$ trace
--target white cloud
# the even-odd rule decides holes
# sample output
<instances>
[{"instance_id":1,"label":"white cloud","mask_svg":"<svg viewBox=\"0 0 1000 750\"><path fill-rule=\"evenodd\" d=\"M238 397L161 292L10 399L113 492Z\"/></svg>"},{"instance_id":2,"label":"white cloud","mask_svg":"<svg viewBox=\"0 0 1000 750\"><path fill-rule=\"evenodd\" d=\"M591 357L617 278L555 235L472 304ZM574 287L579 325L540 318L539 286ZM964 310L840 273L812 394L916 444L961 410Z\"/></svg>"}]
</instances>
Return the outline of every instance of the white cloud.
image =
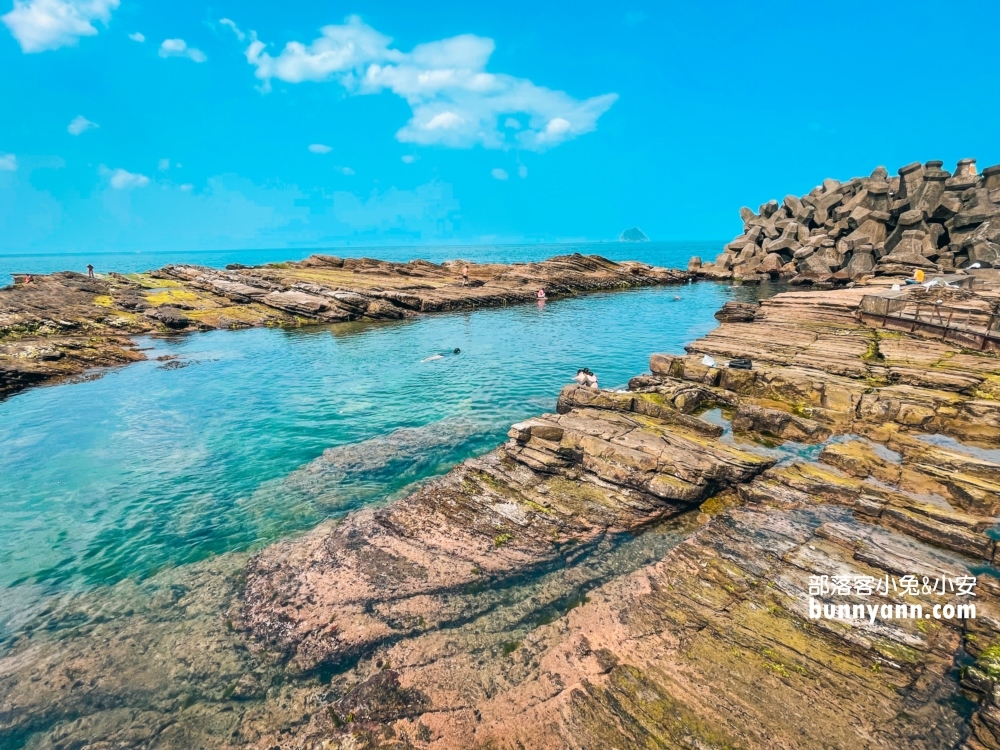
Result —
<instances>
[{"instance_id":1,"label":"white cloud","mask_svg":"<svg viewBox=\"0 0 1000 750\"><path fill-rule=\"evenodd\" d=\"M509 176L507 171L501 168L494 168L491 172L492 178L503 181L507 181Z\"/></svg>"},{"instance_id":2,"label":"white cloud","mask_svg":"<svg viewBox=\"0 0 1000 750\"><path fill-rule=\"evenodd\" d=\"M100 126L81 115L77 115L69 124L66 131L73 136L77 136L89 130L95 129Z\"/></svg>"},{"instance_id":3,"label":"white cloud","mask_svg":"<svg viewBox=\"0 0 1000 750\"><path fill-rule=\"evenodd\" d=\"M353 169L349 167L343 166L336 169L346 176L352 176L356 174Z\"/></svg>"},{"instance_id":4,"label":"white cloud","mask_svg":"<svg viewBox=\"0 0 1000 750\"><path fill-rule=\"evenodd\" d=\"M236 36L238 40L242 42L246 39L245 33L237 26L235 22L227 18L221 18L219 23L230 28Z\"/></svg>"},{"instance_id":5,"label":"white cloud","mask_svg":"<svg viewBox=\"0 0 1000 750\"><path fill-rule=\"evenodd\" d=\"M580 101L565 93L535 85L529 80L485 71L495 47L493 40L469 34L418 45L408 54L391 47L392 40L362 22L357 16L351 16L342 24L322 27L320 37L308 45L292 40L274 57L253 32L245 54L265 92L275 79L289 83L335 80L353 94L370 94L389 91L405 99L412 109L412 119L396 133L401 142L466 148L478 144L490 148L518 147L536 150L552 147L595 129L598 119L617 100L617 94L607 94Z\"/></svg>"},{"instance_id":6,"label":"white cloud","mask_svg":"<svg viewBox=\"0 0 1000 750\"><path fill-rule=\"evenodd\" d=\"M451 111L445 111L431 117L424 126L426 130L451 130L459 127L466 122L462 117Z\"/></svg>"},{"instance_id":7,"label":"white cloud","mask_svg":"<svg viewBox=\"0 0 1000 750\"><path fill-rule=\"evenodd\" d=\"M24 53L35 53L75 45L80 37L97 35L98 31L93 25L93 21L109 22L112 11L118 8L121 0L14 0L14 8L0 18L19 43Z\"/></svg>"},{"instance_id":8,"label":"white cloud","mask_svg":"<svg viewBox=\"0 0 1000 750\"><path fill-rule=\"evenodd\" d=\"M325 154L329 153L333 150L330 146L323 144L316 143L308 146L308 150L313 153L318 154Z\"/></svg>"},{"instance_id":9,"label":"white cloud","mask_svg":"<svg viewBox=\"0 0 1000 750\"><path fill-rule=\"evenodd\" d=\"M265 51L266 45L251 32L251 43L246 51L247 60L257 68L256 76L268 86L273 77L291 83L325 80L334 74L349 77L372 62L401 58L403 54L387 49L391 39L380 34L366 25L356 16L352 16L341 26L329 25L321 29L322 36L307 47L299 42L289 42L276 59Z\"/></svg>"},{"instance_id":10,"label":"white cloud","mask_svg":"<svg viewBox=\"0 0 1000 750\"><path fill-rule=\"evenodd\" d=\"M184 39L167 39L162 42L159 51L159 56L163 58L174 57L185 57L197 63L203 63L207 61L207 56L199 49L188 47Z\"/></svg>"},{"instance_id":11,"label":"white cloud","mask_svg":"<svg viewBox=\"0 0 1000 750\"><path fill-rule=\"evenodd\" d=\"M0 154L0 171L16 171L18 167L17 157L13 154Z\"/></svg>"},{"instance_id":12,"label":"white cloud","mask_svg":"<svg viewBox=\"0 0 1000 750\"><path fill-rule=\"evenodd\" d=\"M162 171L166 171L170 169L170 162L169 158L161 158L158 162L158 170Z\"/></svg>"},{"instance_id":13,"label":"white cloud","mask_svg":"<svg viewBox=\"0 0 1000 750\"><path fill-rule=\"evenodd\" d=\"M415 161L415 157L412 155L403 155L401 158L402 162L406 164L411 164Z\"/></svg>"},{"instance_id":14,"label":"white cloud","mask_svg":"<svg viewBox=\"0 0 1000 750\"><path fill-rule=\"evenodd\" d=\"M528 169L525 165L521 165L518 169L518 173L519 177L523 179L528 176Z\"/></svg>"},{"instance_id":15,"label":"white cloud","mask_svg":"<svg viewBox=\"0 0 1000 750\"><path fill-rule=\"evenodd\" d=\"M135 32L128 35L128 38L136 42L141 43L145 43L146 39L145 35L139 32Z\"/></svg>"},{"instance_id":16,"label":"white cloud","mask_svg":"<svg viewBox=\"0 0 1000 750\"><path fill-rule=\"evenodd\" d=\"M549 121L546 126L545 133L548 136L560 136L570 131L572 127L571 123L567 120L558 116Z\"/></svg>"},{"instance_id":17,"label":"white cloud","mask_svg":"<svg viewBox=\"0 0 1000 750\"><path fill-rule=\"evenodd\" d=\"M109 178L109 182L112 188L119 190L145 187L150 184L150 180L147 176L140 174L132 173L120 168L112 170L102 166L100 170L101 174Z\"/></svg>"}]
</instances>

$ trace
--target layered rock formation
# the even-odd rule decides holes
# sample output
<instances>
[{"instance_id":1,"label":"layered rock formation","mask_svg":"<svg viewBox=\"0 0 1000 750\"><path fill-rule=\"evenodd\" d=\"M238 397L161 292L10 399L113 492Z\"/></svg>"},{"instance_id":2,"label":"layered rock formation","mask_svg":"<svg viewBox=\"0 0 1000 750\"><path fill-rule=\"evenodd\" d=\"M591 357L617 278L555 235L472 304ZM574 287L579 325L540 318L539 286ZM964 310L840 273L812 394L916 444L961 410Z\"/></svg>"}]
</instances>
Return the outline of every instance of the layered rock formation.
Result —
<instances>
[{"instance_id":1,"label":"layered rock formation","mask_svg":"<svg viewBox=\"0 0 1000 750\"><path fill-rule=\"evenodd\" d=\"M512 426L509 443L432 481L404 500L360 513L258 553L240 576L212 560L181 581L171 572L141 586L123 582L120 603L44 615L0 660L0 741L41 747L458 748L936 748L1000 749L1000 595L995 530L1000 507L1000 359L947 343L865 325L857 313L865 288L780 295L759 305L728 305L719 328L689 346L687 355L653 355L649 370L620 392L566 387L554 412ZM978 575L974 598L892 587L867 593L810 592L813 576L858 576L894 582L912 574L918 581ZM875 615L850 622L811 616L809 596L823 603L873 606ZM934 618L934 604L975 603L976 617ZM926 618L888 616L899 605L920 605ZM751 371L726 367L735 356L753 358Z\"/></svg>"},{"instance_id":2,"label":"layered rock formation","mask_svg":"<svg viewBox=\"0 0 1000 750\"><path fill-rule=\"evenodd\" d=\"M916 162L899 169L898 176L890 178L884 167L878 167L868 178L854 178L844 183L830 178L801 198L787 195L781 203L774 199L760 206L757 213L748 208L741 209L745 232L728 244L713 263L691 267L709 278L755 280L780 277L793 283L844 282L870 275L909 275L916 267L939 273L976 264L986 268L1000 265L1000 165L990 167L977 174L975 159L962 159L953 174L943 169L942 161Z\"/></svg>"},{"instance_id":3,"label":"layered rock formation","mask_svg":"<svg viewBox=\"0 0 1000 750\"><path fill-rule=\"evenodd\" d=\"M688 274L633 262L616 263L597 256L573 255L555 257L538 263L480 264L452 261L439 265L419 260L403 263L314 255L302 261L252 267L232 266L225 270L175 264L147 274L114 275L93 279L74 273L58 273L0 289L0 398L37 383L83 373L93 367L118 365L143 358L126 335L267 326L290 327L367 319L396 319L426 313L484 306L512 304L535 299L539 287L551 298L587 291L675 283L687 280ZM463 269L468 267L468 281L463 280Z\"/></svg>"},{"instance_id":4,"label":"layered rock formation","mask_svg":"<svg viewBox=\"0 0 1000 750\"><path fill-rule=\"evenodd\" d=\"M390 747L402 736L414 746L442 748L675 747L705 748L902 747L999 748L1000 583L989 571L995 560L994 526L1000 513L1000 364L995 357L868 327L857 318L862 290L780 295L691 345L687 356L653 355L650 375L635 377L625 393L566 387L558 411L514 426L507 446L465 464L401 502L267 550L250 563L238 620L254 645L306 671L363 660L326 699L311 693L316 705L284 739L285 746ZM527 574L569 562L582 546L700 504L697 529L660 559L601 584L559 621L531 628L516 642L497 643L487 663L473 645L495 602L471 594L482 589L502 590ZM810 576L954 578L979 574L974 598L941 597L926 586L908 594L893 587L871 595L815 596L820 602L873 605L879 616L849 623L809 615ZM397 708L376 714L345 713L368 694L391 686ZM977 616L949 620L932 617L934 604L974 602ZM927 617L892 619L881 607L920 605ZM753 358L752 371L705 365L705 354L721 364L736 356Z\"/></svg>"}]
</instances>

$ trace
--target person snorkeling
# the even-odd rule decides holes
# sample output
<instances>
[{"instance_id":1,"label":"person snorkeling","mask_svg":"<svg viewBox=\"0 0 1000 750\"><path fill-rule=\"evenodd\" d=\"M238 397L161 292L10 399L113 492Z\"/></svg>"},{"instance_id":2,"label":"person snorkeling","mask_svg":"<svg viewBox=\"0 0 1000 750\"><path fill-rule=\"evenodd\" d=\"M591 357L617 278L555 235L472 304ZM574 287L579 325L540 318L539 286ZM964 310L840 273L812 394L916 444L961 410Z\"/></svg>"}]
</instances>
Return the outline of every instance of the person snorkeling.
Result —
<instances>
[{"instance_id":1,"label":"person snorkeling","mask_svg":"<svg viewBox=\"0 0 1000 750\"><path fill-rule=\"evenodd\" d=\"M456 356L461 353L461 349L457 347L449 352L437 353L432 355L422 360L421 359L421 363L433 361L443 359L447 356Z\"/></svg>"}]
</instances>

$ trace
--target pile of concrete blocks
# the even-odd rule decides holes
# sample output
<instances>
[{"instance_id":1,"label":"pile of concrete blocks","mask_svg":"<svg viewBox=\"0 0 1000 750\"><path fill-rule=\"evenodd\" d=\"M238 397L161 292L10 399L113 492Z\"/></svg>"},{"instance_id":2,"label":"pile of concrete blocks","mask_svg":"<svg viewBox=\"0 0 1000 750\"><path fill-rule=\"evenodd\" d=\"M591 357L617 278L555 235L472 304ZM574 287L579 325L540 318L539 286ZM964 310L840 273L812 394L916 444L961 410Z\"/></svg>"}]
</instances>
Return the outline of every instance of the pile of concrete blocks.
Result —
<instances>
[{"instance_id":1,"label":"pile of concrete blocks","mask_svg":"<svg viewBox=\"0 0 1000 750\"><path fill-rule=\"evenodd\" d=\"M962 159L953 174L944 169L942 161L916 162L899 169L898 176L890 178L885 167L879 167L868 177L841 182L830 178L801 198L790 195L761 205L756 213L745 207L741 209L745 232L725 246L713 263L703 264L693 258L689 270L710 279L735 279L750 282L778 278L794 284L845 283L870 275L894 276L911 275L917 267L936 274L977 265L981 268L1000 267L1000 164L977 173L975 159Z\"/></svg>"}]
</instances>

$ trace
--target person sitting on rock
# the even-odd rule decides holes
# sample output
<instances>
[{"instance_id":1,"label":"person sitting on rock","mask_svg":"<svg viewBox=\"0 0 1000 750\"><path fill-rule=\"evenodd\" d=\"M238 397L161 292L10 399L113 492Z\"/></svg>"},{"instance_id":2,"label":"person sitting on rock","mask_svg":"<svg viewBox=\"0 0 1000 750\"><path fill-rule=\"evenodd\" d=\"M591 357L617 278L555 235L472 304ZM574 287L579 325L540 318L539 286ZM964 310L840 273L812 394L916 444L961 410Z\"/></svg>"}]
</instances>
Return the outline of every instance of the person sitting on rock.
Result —
<instances>
[{"instance_id":1,"label":"person sitting on rock","mask_svg":"<svg viewBox=\"0 0 1000 750\"><path fill-rule=\"evenodd\" d=\"M580 368L574 378L574 380L581 386L597 389L598 387L596 376L587 368Z\"/></svg>"}]
</instances>

